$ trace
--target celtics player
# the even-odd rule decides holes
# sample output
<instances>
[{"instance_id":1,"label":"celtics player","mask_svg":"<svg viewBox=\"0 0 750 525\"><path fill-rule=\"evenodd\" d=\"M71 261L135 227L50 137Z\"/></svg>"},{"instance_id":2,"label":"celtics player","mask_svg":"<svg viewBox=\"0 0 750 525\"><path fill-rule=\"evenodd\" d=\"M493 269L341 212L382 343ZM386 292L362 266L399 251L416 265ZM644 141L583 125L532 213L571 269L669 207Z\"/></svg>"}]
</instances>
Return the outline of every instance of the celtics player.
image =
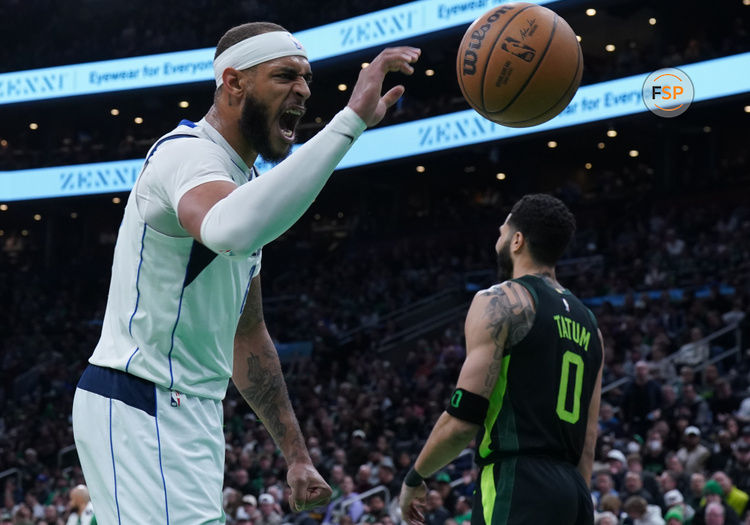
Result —
<instances>
[{"instance_id":1,"label":"celtics player","mask_svg":"<svg viewBox=\"0 0 750 525\"><path fill-rule=\"evenodd\" d=\"M548 195L527 195L515 204L501 228L496 247L500 269L513 278L476 294L465 322L467 354L447 410L440 417L414 465L405 478L400 501L403 517L410 525L423 523L423 501L426 489L423 480L450 462L478 433L476 459L481 471L473 508L472 523L491 525L593 525L593 509L588 486L592 468L601 389L602 343L594 316L575 296L556 281L554 265L565 250L575 230L575 218L561 201Z\"/></svg>"}]
</instances>

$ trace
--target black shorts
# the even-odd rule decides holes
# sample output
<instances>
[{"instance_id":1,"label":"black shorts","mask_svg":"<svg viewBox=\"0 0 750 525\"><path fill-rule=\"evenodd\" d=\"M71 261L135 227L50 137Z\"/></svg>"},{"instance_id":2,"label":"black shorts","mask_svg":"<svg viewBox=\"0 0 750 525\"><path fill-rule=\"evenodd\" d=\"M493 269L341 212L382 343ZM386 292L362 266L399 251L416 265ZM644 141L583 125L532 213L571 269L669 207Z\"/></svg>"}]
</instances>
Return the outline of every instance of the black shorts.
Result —
<instances>
[{"instance_id":1,"label":"black shorts","mask_svg":"<svg viewBox=\"0 0 750 525\"><path fill-rule=\"evenodd\" d=\"M590 491L577 469L571 464L538 457L517 456L501 460L481 468L472 510L472 525L594 525L594 512Z\"/></svg>"}]
</instances>

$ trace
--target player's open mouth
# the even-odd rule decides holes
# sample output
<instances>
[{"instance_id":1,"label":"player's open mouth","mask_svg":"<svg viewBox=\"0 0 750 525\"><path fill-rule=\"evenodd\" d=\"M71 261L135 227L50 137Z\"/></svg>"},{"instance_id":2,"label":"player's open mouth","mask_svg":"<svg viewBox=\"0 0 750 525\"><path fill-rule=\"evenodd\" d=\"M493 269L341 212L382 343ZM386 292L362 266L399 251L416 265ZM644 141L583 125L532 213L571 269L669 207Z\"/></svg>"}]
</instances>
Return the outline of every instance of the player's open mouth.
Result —
<instances>
[{"instance_id":1,"label":"player's open mouth","mask_svg":"<svg viewBox=\"0 0 750 525\"><path fill-rule=\"evenodd\" d=\"M279 125L282 138L291 143L295 138L295 131L298 123L305 111L304 107L298 107L300 106L290 108L284 111L279 118Z\"/></svg>"}]
</instances>

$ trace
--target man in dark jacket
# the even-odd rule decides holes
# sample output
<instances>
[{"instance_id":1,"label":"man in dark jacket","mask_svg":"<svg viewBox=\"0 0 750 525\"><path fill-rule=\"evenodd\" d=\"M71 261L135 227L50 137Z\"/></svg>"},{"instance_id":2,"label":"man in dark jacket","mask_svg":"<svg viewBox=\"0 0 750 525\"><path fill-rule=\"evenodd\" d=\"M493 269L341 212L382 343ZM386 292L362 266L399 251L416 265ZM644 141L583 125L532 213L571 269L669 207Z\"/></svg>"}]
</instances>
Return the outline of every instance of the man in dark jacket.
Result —
<instances>
[{"instance_id":1,"label":"man in dark jacket","mask_svg":"<svg viewBox=\"0 0 750 525\"><path fill-rule=\"evenodd\" d=\"M657 382L649 378L649 365L644 361L638 361L635 366L635 376L632 382L627 385L622 402L623 419L628 426L627 430L632 434L638 434L644 437L652 422L660 417L661 395L661 388Z\"/></svg>"}]
</instances>

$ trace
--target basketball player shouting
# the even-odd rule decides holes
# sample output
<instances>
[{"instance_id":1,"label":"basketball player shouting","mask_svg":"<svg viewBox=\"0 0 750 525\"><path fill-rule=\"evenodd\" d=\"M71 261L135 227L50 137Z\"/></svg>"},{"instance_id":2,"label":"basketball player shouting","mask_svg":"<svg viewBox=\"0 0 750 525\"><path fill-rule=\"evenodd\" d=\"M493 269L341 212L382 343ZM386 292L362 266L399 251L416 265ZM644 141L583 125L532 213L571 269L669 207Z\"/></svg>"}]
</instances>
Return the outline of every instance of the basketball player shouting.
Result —
<instances>
[{"instance_id":1,"label":"basketball player shouting","mask_svg":"<svg viewBox=\"0 0 750 525\"><path fill-rule=\"evenodd\" d=\"M512 279L476 294L468 313L465 326L467 355L447 410L440 417L414 465L405 478L400 501L403 517L411 525L424 523L422 511L426 488L423 480L451 461L480 430L476 459L482 469L473 507L472 525L593 525L593 509L588 486L593 462L601 387L602 345L595 318L585 305L555 280L554 266L568 245L576 226L573 216L562 202L548 195L527 195L514 205L501 229L496 248L500 268Z\"/></svg>"},{"instance_id":2,"label":"basketball player shouting","mask_svg":"<svg viewBox=\"0 0 750 525\"><path fill-rule=\"evenodd\" d=\"M332 491L313 466L288 397L275 348L263 322L259 273L262 247L288 229L308 208L342 158L366 127L377 124L405 90L400 85L381 95L385 74L396 71L410 75L421 51L410 46L385 49L360 74L348 104L326 127L291 156L260 178L252 167L258 155L277 161L288 155L310 91L311 70L303 46L279 25L255 22L233 28L219 40L214 61L216 88L213 106L200 122L185 121L154 144L129 197L115 249L111 283L101 338L77 387L73 409L73 422L77 448L98 521L108 524L224 524L222 501L224 446L221 403L230 377L264 424L287 460L291 509L303 510L328 502Z\"/></svg>"}]
</instances>

